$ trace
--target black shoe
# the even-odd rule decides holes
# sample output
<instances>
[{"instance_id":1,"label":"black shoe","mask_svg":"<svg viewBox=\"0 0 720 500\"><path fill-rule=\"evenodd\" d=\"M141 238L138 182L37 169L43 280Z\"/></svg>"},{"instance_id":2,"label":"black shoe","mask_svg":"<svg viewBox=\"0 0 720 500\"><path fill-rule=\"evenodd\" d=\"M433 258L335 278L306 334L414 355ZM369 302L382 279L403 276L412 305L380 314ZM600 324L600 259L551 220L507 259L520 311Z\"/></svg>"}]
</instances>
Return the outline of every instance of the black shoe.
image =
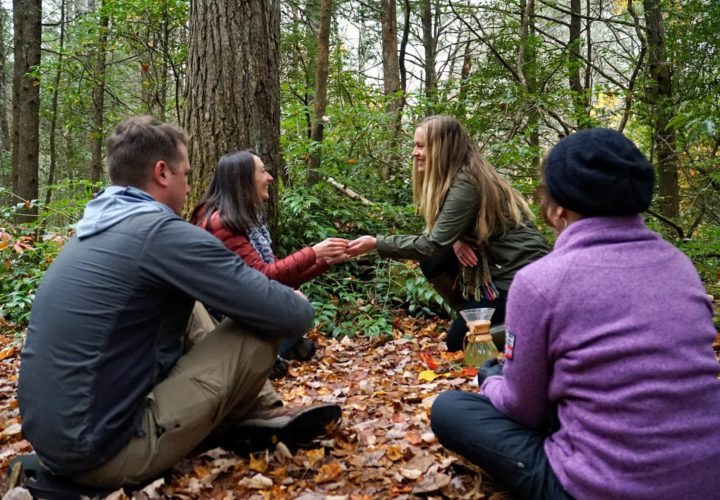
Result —
<instances>
[{"instance_id":1,"label":"black shoe","mask_svg":"<svg viewBox=\"0 0 720 500\"><path fill-rule=\"evenodd\" d=\"M315 355L317 348L316 343L312 340L306 337L301 337L298 341L289 354L289 359L294 359L300 361L306 361L311 359Z\"/></svg>"},{"instance_id":2,"label":"black shoe","mask_svg":"<svg viewBox=\"0 0 720 500\"><path fill-rule=\"evenodd\" d=\"M279 441L289 446L308 446L316 439L325 435L340 422L342 415L340 406L333 404L321 404L307 407L288 407L284 406L255 411L237 425L234 430L234 445L246 451L260 450L274 447Z\"/></svg>"},{"instance_id":3,"label":"black shoe","mask_svg":"<svg viewBox=\"0 0 720 500\"><path fill-rule=\"evenodd\" d=\"M59 500L80 500L84 498L103 498L116 490L96 488L81 485L61 476L52 473L41 464L36 453L15 457L11 462L9 468L11 473L17 468L22 468L20 473L26 487L33 498Z\"/></svg>"},{"instance_id":4,"label":"black shoe","mask_svg":"<svg viewBox=\"0 0 720 500\"><path fill-rule=\"evenodd\" d=\"M278 355L270 373L268 377L272 380L280 379L286 376L288 372L289 366L289 362Z\"/></svg>"}]
</instances>

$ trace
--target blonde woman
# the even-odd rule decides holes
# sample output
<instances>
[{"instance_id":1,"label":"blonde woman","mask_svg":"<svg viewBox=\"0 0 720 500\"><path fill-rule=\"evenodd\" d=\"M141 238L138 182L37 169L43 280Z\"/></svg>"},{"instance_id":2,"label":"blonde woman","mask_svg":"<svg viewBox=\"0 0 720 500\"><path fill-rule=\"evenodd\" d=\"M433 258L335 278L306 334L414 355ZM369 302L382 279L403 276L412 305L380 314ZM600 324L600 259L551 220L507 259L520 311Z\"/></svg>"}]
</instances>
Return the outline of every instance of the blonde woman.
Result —
<instances>
[{"instance_id":1,"label":"blonde woman","mask_svg":"<svg viewBox=\"0 0 720 500\"><path fill-rule=\"evenodd\" d=\"M496 309L493 319L494 324L503 323L507 293L515 273L525 265L545 255L549 251L546 243L531 221L532 217L525 200L481 155L460 123L452 117L437 115L423 120L415 130L414 137L412 183L417 212L425 218L426 230L421 235L393 235L363 236L349 243L347 253L360 255L376 249L382 257L418 260L427 279L456 311L476 307L492 307ZM466 324L459 316L450 327L446 341L449 351L462 350Z\"/></svg>"}]
</instances>

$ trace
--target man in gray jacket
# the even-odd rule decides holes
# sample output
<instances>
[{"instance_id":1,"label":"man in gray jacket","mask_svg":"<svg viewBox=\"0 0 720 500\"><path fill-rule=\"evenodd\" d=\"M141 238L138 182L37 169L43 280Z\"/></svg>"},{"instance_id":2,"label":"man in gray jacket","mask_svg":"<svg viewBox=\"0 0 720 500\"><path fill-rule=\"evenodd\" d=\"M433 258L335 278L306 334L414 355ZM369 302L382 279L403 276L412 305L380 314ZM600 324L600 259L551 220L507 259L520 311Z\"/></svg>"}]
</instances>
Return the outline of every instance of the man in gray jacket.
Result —
<instances>
[{"instance_id":1,"label":"man in gray jacket","mask_svg":"<svg viewBox=\"0 0 720 500\"><path fill-rule=\"evenodd\" d=\"M188 177L190 172L185 132L151 117L136 117L123 121L108 141L108 166L112 184L89 203L73 237L49 268L38 289L23 350L18 392L24 432L47 470L85 485L110 488L139 484L164 472L209 437L224 445L257 448L270 446L279 440L289 444L309 443L342 417L340 407L328 404L296 409L283 407L267 380L281 338L299 338L311 325L314 311L304 296L252 269L213 236L179 217L189 191ZM200 303L222 312L228 318L217 326ZM189 331L200 340L191 345Z\"/></svg>"}]
</instances>

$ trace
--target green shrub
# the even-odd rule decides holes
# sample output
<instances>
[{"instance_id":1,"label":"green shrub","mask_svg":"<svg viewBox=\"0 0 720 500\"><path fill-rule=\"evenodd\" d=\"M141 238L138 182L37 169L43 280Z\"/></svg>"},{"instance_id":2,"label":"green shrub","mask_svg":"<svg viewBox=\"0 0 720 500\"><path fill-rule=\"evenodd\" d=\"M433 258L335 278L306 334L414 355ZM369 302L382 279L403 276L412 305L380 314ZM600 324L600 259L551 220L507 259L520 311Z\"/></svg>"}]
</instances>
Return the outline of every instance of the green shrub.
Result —
<instances>
[{"instance_id":1,"label":"green shrub","mask_svg":"<svg viewBox=\"0 0 720 500\"><path fill-rule=\"evenodd\" d=\"M394 315L411 314L417 316L447 315L449 309L426 281L415 263L380 259L375 252L361 257L333 267L321 276L302 286L301 290L308 296L316 311L315 324L326 334L334 336L353 336L357 334L370 336L391 335ZM382 205L364 206L325 186L318 186L313 189L302 187L285 191L280 203L280 214L274 247L278 255L285 256L305 246L312 245L328 237L344 237L350 239L366 234L385 234L389 232L420 232L422 220L414 216L411 206Z\"/></svg>"},{"instance_id":2,"label":"green shrub","mask_svg":"<svg viewBox=\"0 0 720 500\"><path fill-rule=\"evenodd\" d=\"M83 208L98 186L86 181L67 181L54 186L56 193L63 193L59 200L46 205L33 200L27 203L37 206L38 215L35 221L21 225L13 223L13 217L17 211L27 205L23 200L15 204L0 207L0 316L2 323L18 334L26 327L37 287L46 269L56 257L72 230L71 225L79 219ZM11 199L18 200L17 196L2 188L4 195Z\"/></svg>"}]
</instances>

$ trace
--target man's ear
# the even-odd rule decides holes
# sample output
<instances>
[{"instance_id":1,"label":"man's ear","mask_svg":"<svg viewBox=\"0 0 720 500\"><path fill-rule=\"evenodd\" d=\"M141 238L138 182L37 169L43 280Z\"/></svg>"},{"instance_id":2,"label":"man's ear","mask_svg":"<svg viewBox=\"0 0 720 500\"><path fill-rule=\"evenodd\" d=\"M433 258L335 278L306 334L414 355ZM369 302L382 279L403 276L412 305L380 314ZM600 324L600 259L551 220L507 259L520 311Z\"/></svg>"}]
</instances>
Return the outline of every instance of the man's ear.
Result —
<instances>
[{"instance_id":1,"label":"man's ear","mask_svg":"<svg viewBox=\"0 0 720 500\"><path fill-rule=\"evenodd\" d=\"M153 180L158 184L162 186L167 186L169 181L170 171L169 165L163 160L158 160L153 167Z\"/></svg>"}]
</instances>

